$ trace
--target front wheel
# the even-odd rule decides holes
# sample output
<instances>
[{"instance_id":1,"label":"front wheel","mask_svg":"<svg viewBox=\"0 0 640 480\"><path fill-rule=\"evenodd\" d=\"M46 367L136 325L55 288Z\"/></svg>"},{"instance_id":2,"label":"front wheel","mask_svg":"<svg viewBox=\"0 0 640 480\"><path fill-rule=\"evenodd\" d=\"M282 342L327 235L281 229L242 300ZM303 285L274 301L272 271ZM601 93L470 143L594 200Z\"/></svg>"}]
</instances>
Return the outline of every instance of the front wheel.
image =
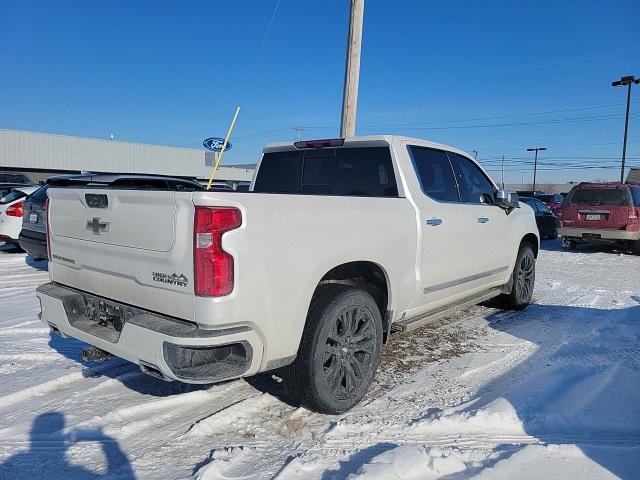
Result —
<instances>
[{"instance_id":1,"label":"front wheel","mask_svg":"<svg viewBox=\"0 0 640 480\"><path fill-rule=\"evenodd\" d=\"M512 309L519 310L523 309L530 304L532 297L535 281L535 264L536 260L532 247L524 243L520 248L518 254L510 282L510 292L502 295L502 299L507 307Z\"/></svg>"},{"instance_id":2,"label":"front wheel","mask_svg":"<svg viewBox=\"0 0 640 480\"><path fill-rule=\"evenodd\" d=\"M345 412L359 402L369 389L380 361L382 342L382 318L376 302L367 292L342 284L328 284L319 286L312 300L296 360L282 371L283 380L290 393L305 407L316 412L334 414Z\"/></svg>"}]
</instances>

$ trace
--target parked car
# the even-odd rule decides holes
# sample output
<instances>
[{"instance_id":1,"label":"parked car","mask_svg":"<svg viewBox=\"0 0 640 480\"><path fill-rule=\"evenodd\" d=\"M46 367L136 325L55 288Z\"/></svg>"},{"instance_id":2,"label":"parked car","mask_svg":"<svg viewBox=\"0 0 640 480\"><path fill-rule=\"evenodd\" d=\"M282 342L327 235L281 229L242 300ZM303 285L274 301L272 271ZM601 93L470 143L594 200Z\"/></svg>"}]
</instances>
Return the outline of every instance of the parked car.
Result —
<instances>
[{"instance_id":1,"label":"parked car","mask_svg":"<svg viewBox=\"0 0 640 480\"><path fill-rule=\"evenodd\" d=\"M47 191L50 185L46 184L39 188L26 199L23 206L24 214L22 220L22 227L19 236L19 246L35 259L47 259L46 228L46 211Z\"/></svg>"},{"instance_id":2,"label":"parked car","mask_svg":"<svg viewBox=\"0 0 640 480\"><path fill-rule=\"evenodd\" d=\"M10 183L24 185L33 185L33 180L26 175L18 172L8 172L0 172L0 184L5 183Z\"/></svg>"},{"instance_id":3,"label":"parked car","mask_svg":"<svg viewBox=\"0 0 640 480\"><path fill-rule=\"evenodd\" d=\"M521 197L520 201L530 206L534 211L537 225L541 238L546 239L557 239L558 235L558 218L550 208L541 201L533 197Z\"/></svg>"},{"instance_id":4,"label":"parked car","mask_svg":"<svg viewBox=\"0 0 640 480\"><path fill-rule=\"evenodd\" d=\"M561 194L549 194L541 192L522 191L518 191L519 197L528 197L535 198L541 201L551 209L556 214L562 205L565 197L565 195Z\"/></svg>"},{"instance_id":5,"label":"parked car","mask_svg":"<svg viewBox=\"0 0 640 480\"><path fill-rule=\"evenodd\" d=\"M18 237L21 229L23 213L23 208L26 196L35 191L38 187L25 186L13 188L11 191L0 199L0 241L4 241L18 246Z\"/></svg>"},{"instance_id":6,"label":"parked car","mask_svg":"<svg viewBox=\"0 0 640 480\"><path fill-rule=\"evenodd\" d=\"M620 183L580 183L570 191L559 213L561 225L559 231L563 238L563 244L570 249L575 249L582 242L605 242L621 244L627 246L640 253L640 186Z\"/></svg>"},{"instance_id":7,"label":"parked car","mask_svg":"<svg viewBox=\"0 0 640 480\"><path fill-rule=\"evenodd\" d=\"M209 191L188 180L98 174L54 183L49 190L49 273L51 282L37 288L43 322L62 335L78 338L101 350L137 363L143 372L165 379L193 383L210 383L276 369L293 396L309 410L331 413L344 412L360 401L372 383L384 344L392 330L411 330L464 307L498 296L508 308L522 309L531 302L539 237L532 209L521 207L515 193L499 190L472 157L458 149L418 139L390 136L363 137L266 145L250 193Z\"/></svg>"},{"instance_id":8,"label":"parked car","mask_svg":"<svg viewBox=\"0 0 640 480\"><path fill-rule=\"evenodd\" d=\"M533 197L543 202L547 206L555 213L557 213L561 207L564 201L564 196L560 194L538 194Z\"/></svg>"}]
</instances>

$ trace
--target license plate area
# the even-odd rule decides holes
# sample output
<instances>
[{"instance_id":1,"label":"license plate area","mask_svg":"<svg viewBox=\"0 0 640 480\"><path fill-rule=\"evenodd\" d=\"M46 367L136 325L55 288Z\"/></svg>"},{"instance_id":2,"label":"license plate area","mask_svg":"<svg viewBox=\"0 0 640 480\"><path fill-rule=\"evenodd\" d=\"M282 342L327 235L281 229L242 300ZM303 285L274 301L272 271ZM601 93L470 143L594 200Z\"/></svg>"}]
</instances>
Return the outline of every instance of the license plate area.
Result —
<instances>
[{"instance_id":1,"label":"license plate area","mask_svg":"<svg viewBox=\"0 0 640 480\"><path fill-rule=\"evenodd\" d=\"M602 215L600 214L587 214L584 218L588 221L599 221L602 219Z\"/></svg>"},{"instance_id":2,"label":"license plate area","mask_svg":"<svg viewBox=\"0 0 640 480\"><path fill-rule=\"evenodd\" d=\"M85 318L89 321L118 332L121 332L126 322L133 317L142 313L139 309L100 297L85 293L83 296L85 308Z\"/></svg>"},{"instance_id":3,"label":"license plate area","mask_svg":"<svg viewBox=\"0 0 640 480\"><path fill-rule=\"evenodd\" d=\"M36 213L31 213L29 217L29 222L33 224L37 223L38 219L38 214Z\"/></svg>"}]
</instances>

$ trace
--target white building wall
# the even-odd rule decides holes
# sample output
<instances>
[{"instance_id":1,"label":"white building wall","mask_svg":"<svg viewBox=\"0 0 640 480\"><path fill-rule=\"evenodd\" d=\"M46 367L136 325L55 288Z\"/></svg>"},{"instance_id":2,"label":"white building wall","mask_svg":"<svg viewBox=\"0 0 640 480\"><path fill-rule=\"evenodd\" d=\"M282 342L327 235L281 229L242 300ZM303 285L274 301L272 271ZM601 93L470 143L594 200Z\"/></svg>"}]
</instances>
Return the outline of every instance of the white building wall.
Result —
<instances>
[{"instance_id":1,"label":"white building wall","mask_svg":"<svg viewBox=\"0 0 640 480\"><path fill-rule=\"evenodd\" d=\"M41 133L0 129L0 167L28 170L77 171L83 170L99 172L137 173L203 178L207 178L211 168L205 165L205 156L202 150L96 139ZM253 172L246 168L239 169L224 166L216 176L216 180L251 180Z\"/></svg>"}]
</instances>

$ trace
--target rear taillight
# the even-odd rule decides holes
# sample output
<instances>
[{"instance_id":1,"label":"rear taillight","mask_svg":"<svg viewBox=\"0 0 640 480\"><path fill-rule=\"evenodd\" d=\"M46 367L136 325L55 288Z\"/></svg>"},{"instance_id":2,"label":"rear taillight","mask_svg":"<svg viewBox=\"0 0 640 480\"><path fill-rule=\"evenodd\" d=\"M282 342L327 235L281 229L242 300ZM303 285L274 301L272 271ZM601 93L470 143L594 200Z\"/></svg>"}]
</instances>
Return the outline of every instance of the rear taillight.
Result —
<instances>
[{"instance_id":1,"label":"rear taillight","mask_svg":"<svg viewBox=\"0 0 640 480\"><path fill-rule=\"evenodd\" d=\"M48 216L49 216L49 199L46 199L44 205L44 216L43 221L45 225L46 229L46 236L47 256L49 261L51 261L51 243L50 228L49 224L50 224Z\"/></svg>"},{"instance_id":2,"label":"rear taillight","mask_svg":"<svg viewBox=\"0 0 640 480\"><path fill-rule=\"evenodd\" d=\"M628 217L628 221L626 227L626 231L640 231L640 208L633 207L629 207Z\"/></svg>"},{"instance_id":3,"label":"rear taillight","mask_svg":"<svg viewBox=\"0 0 640 480\"><path fill-rule=\"evenodd\" d=\"M194 286L195 294L199 296L223 296L231 293L234 286L234 258L222 248L222 237L224 233L240 227L242 220L241 212L237 208L221 207L196 207L194 219Z\"/></svg>"},{"instance_id":4,"label":"rear taillight","mask_svg":"<svg viewBox=\"0 0 640 480\"><path fill-rule=\"evenodd\" d=\"M24 200L21 201L12 205L5 210L5 214L8 216L15 217L22 217L24 212L23 213Z\"/></svg>"}]
</instances>

